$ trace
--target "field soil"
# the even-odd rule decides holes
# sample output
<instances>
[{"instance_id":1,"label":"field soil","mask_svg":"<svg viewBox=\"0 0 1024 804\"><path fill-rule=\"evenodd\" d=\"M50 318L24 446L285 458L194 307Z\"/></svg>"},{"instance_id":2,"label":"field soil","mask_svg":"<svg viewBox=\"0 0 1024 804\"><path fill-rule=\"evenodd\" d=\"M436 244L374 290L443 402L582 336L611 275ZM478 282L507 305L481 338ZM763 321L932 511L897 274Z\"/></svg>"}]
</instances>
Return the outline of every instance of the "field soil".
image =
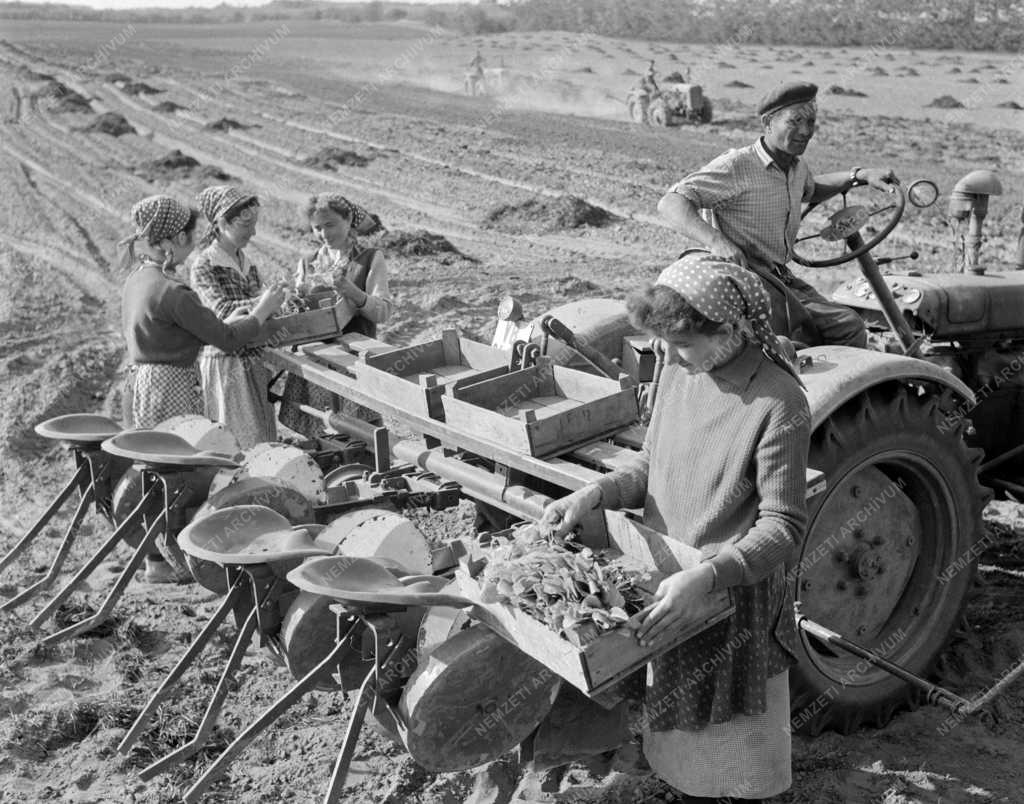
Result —
<instances>
[{"instance_id":1,"label":"field soil","mask_svg":"<svg viewBox=\"0 0 1024 804\"><path fill-rule=\"evenodd\" d=\"M786 76L820 84L821 127L806 156L818 172L885 164L903 179L930 178L947 195L956 179L974 168L994 168L1004 184L987 217L984 259L991 270L1009 269L1019 225L1023 150L1021 61L1001 54L908 51L886 46L832 50L634 42L550 32L469 38L411 25L263 24L211 27L4 22L0 36L0 182L0 371L4 392L0 410L0 551L7 551L29 527L71 472L70 455L34 433L33 425L52 416L85 410L119 416L124 344L119 331L120 266L115 242L129 233L126 214L133 201L162 191L190 200L202 186L231 180L260 195L260 230L248 252L266 279L285 276L312 243L299 212L313 192L339 191L380 215L389 230L380 240L390 262L396 312L380 336L398 345L428 339L450 325L477 339L489 340L499 298L514 293L530 315L581 297L622 297L653 277L687 244L657 219L657 199L673 182L717 153L757 137L756 98ZM189 673L128 758L113 751L141 706L216 606L216 597L195 586L165 587L135 581L107 626L57 647L40 647L24 610L0 615L0 802L168 802L177 800L228 739L290 684L290 676L254 647L247 653L210 748L147 784L137 770L187 740L229 648L234 628L223 627L201 669ZM978 716L952 721L935 705L899 714L886 727L794 739L794 785L777 802L1019 802L1023 786L1024 684L1016 683ZM937 669L937 681L967 698L983 692L1024 653L1024 508L1003 500L986 510L989 538L964 622ZM244 753L207 801L319 801L340 742L350 704L341 695L318 693L296 707ZM486 778L471 772L427 775L391 742L366 729L357 750L345 801L436 804L488 800ZM624 96L651 57L662 75L689 67L716 106L709 126L657 130L627 121ZM673 793L621 753L606 761L574 766L558 785L519 800L591 802L672 802ZM959 233L945 220L942 198L934 208L909 210L877 255L922 254L913 267L925 272L953 271ZM461 93L466 65L479 46L489 66L503 64L521 80L502 96L468 97ZM21 562L0 576L0 599L41 575L68 520L65 512ZM68 622L95 604L128 554L122 547L60 615ZM90 514L69 563L77 567L110 527ZM846 266L803 273L826 293L854 274ZM471 513L464 508L429 525L448 534L471 527ZM515 773L508 762L487 779Z\"/></svg>"}]
</instances>

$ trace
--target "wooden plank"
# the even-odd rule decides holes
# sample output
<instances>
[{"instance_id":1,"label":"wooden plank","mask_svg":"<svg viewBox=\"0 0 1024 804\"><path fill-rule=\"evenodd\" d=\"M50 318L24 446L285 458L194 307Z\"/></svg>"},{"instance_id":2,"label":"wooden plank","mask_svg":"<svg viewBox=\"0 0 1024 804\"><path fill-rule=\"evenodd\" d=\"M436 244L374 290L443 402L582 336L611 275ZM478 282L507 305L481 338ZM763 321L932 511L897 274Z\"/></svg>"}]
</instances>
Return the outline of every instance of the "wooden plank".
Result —
<instances>
[{"instance_id":1,"label":"wooden plank","mask_svg":"<svg viewBox=\"0 0 1024 804\"><path fill-rule=\"evenodd\" d=\"M578 489L592 480L593 470L566 462L553 464L508 448L504 445L477 437L451 425L400 409L386 400L366 393L357 380L319 364L308 356L285 349L267 349L264 354L265 361L276 369L283 369L353 401L399 420L415 432L437 438L447 445L465 450L524 472L532 476L568 490Z\"/></svg>"},{"instance_id":2,"label":"wooden plank","mask_svg":"<svg viewBox=\"0 0 1024 804\"><path fill-rule=\"evenodd\" d=\"M441 331L441 342L444 358L441 362L445 364L451 364L455 365L463 363L459 335L455 329L448 328Z\"/></svg>"},{"instance_id":3,"label":"wooden plank","mask_svg":"<svg viewBox=\"0 0 1024 804\"><path fill-rule=\"evenodd\" d=\"M436 339L411 346L398 348L385 352L364 356L365 365L398 376L407 376L430 371L433 367L446 362L442 341Z\"/></svg>"}]
</instances>

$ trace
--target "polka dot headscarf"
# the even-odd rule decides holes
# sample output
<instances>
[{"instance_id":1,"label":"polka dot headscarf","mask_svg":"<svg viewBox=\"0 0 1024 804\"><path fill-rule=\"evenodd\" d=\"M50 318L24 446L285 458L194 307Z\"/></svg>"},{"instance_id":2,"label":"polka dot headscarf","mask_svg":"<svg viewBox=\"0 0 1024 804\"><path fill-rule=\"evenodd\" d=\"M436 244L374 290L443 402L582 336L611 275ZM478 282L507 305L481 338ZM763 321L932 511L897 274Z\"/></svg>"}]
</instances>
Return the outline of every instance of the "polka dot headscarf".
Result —
<instances>
[{"instance_id":1,"label":"polka dot headscarf","mask_svg":"<svg viewBox=\"0 0 1024 804\"><path fill-rule=\"evenodd\" d=\"M664 269L656 280L656 284L667 287L683 296L692 307L711 321L735 324L752 335L768 357L793 376L802 385L798 372L784 354L778 338L770 326L770 299L759 278L752 272L734 263L720 259L706 252L693 252L685 255Z\"/></svg>"}]
</instances>

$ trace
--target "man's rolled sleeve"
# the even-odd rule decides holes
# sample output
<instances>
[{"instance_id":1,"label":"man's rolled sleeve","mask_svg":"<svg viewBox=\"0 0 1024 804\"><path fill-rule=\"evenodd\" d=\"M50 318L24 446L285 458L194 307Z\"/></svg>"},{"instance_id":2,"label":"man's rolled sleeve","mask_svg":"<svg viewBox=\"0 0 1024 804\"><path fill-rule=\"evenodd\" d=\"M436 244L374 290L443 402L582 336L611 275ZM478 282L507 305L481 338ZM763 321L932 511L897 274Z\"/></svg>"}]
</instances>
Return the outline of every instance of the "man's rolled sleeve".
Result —
<instances>
[{"instance_id":1,"label":"man's rolled sleeve","mask_svg":"<svg viewBox=\"0 0 1024 804\"><path fill-rule=\"evenodd\" d=\"M737 181L729 152L717 158L702 168L689 175L671 187L669 191L678 194L695 204L698 208L714 210L728 204L742 190Z\"/></svg>"}]
</instances>

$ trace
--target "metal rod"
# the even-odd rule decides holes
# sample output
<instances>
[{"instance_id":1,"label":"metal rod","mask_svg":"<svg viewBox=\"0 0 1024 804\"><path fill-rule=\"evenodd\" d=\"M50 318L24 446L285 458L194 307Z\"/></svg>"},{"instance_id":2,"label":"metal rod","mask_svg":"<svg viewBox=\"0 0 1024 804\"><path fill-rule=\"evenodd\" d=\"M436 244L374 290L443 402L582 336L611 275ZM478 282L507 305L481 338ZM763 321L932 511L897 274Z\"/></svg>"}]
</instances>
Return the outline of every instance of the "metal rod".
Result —
<instances>
[{"instance_id":1,"label":"metal rod","mask_svg":"<svg viewBox=\"0 0 1024 804\"><path fill-rule=\"evenodd\" d=\"M219 715L233 678L243 658L256 627L256 610L254 607L249 613L235 640L228 659L224 666L217 684L194 736L189 742L151 764L139 773L139 779L146 781L199 752L207 740Z\"/></svg>"},{"instance_id":2,"label":"metal rod","mask_svg":"<svg viewBox=\"0 0 1024 804\"><path fill-rule=\"evenodd\" d=\"M965 699L941 687L935 685L863 647L846 639L839 634L799 614L797 620L798 627L825 643L863 659L870 664L903 680L926 693L928 702L940 705L956 713L964 712L969 709L970 703Z\"/></svg>"},{"instance_id":3,"label":"metal rod","mask_svg":"<svg viewBox=\"0 0 1024 804\"><path fill-rule=\"evenodd\" d=\"M19 555L25 550L38 535L46 524L78 486L87 470L87 463L79 465L71 479L58 494L43 513L25 535L0 561L0 572L4 569Z\"/></svg>"},{"instance_id":4,"label":"metal rod","mask_svg":"<svg viewBox=\"0 0 1024 804\"><path fill-rule=\"evenodd\" d=\"M162 528L166 520L166 512L161 512L154 520L153 524L148 528L144 538L136 548L100 607L92 616L41 639L39 644L44 645L55 644L91 630L104 622L137 570L141 567L145 557L155 549L158 528Z\"/></svg>"},{"instance_id":5,"label":"metal rod","mask_svg":"<svg viewBox=\"0 0 1024 804\"><path fill-rule=\"evenodd\" d=\"M996 486L1005 490L1013 492L1024 497L1024 485L1019 484L997 478L988 478L985 482L991 485Z\"/></svg>"},{"instance_id":6,"label":"metal rod","mask_svg":"<svg viewBox=\"0 0 1024 804\"><path fill-rule=\"evenodd\" d=\"M345 643L360 623L357 619L325 658L292 686L254 721L242 731L183 796L184 804L197 804L206 790L227 768L242 751L265 729L303 696L315 687L323 671L337 661L338 656L346 647Z\"/></svg>"},{"instance_id":7,"label":"metal rod","mask_svg":"<svg viewBox=\"0 0 1024 804\"><path fill-rule=\"evenodd\" d=\"M527 518L539 519L551 498L519 485L506 486L504 478L478 467L472 466L456 458L445 456L439 450L427 449L413 440L388 440L388 447L395 458L460 484L469 496L488 502L511 513ZM299 403L298 408L303 412L321 419L338 432L363 441L376 449L383 446L384 440L376 436L377 426L334 412L322 410Z\"/></svg>"},{"instance_id":8,"label":"metal rod","mask_svg":"<svg viewBox=\"0 0 1024 804\"><path fill-rule=\"evenodd\" d=\"M234 606L236 601L245 589L248 583L247 577L240 573L236 577L227 595L182 656L152 695L117 748L118 753L126 754L141 734L153 713L169 692L171 688L185 672L216 632L220 625Z\"/></svg>"},{"instance_id":9,"label":"metal rod","mask_svg":"<svg viewBox=\"0 0 1024 804\"><path fill-rule=\"evenodd\" d=\"M360 686L355 706L347 727L343 743L333 768L329 784L323 800L323 804L338 804L345 784L360 732L371 698L375 697L379 680L378 668L383 667L394 657L402 646L404 640L401 636L388 654L381 662L379 655L375 664L368 672Z\"/></svg>"},{"instance_id":10,"label":"metal rod","mask_svg":"<svg viewBox=\"0 0 1024 804\"><path fill-rule=\"evenodd\" d=\"M869 283L882 309L883 314L890 327L899 338L905 354L912 356L918 351L919 344L907 321L893 298L892 291L885 282L879 269L870 253L864 253L857 258L862 273ZM855 232L845 239L850 249L856 251L865 244L859 232Z\"/></svg>"},{"instance_id":11,"label":"metal rod","mask_svg":"<svg viewBox=\"0 0 1024 804\"><path fill-rule=\"evenodd\" d=\"M978 470L979 474L986 472L1016 457L1024 452L1024 444L1020 444L1002 453L981 465Z\"/></svg>"},{"instance_id":12,"label":"metal rod","mask_svg":"<svg viewBox=\"0 0 1024 804\"><path fill-rule=\"evenodd\" d=\"M91 502L95 497L94 488L90 485L81 496L71 521L66 529L62 541L46 575L0 606L0 611L9 611L18 607L38 593L50 587L59 574L74 542L78 529Z\"/></svg>"},{"instance_id":13,"label":"metal rod","mask_svg":"<svg viewBox=\"0 0 1024 804\"><path fill-rule=\"evenodd\" d=\"M114 531L104 544L100 546L88 561L79 570L75 575L37 615L30 623L30 627L37 628L51 616L64 601L122 540L122 534L131 530L144 513L152 498L158 496L159 492L157 485L153 485L145 493L140 501L128 516Z\"/></svg>"}]
</instances>

